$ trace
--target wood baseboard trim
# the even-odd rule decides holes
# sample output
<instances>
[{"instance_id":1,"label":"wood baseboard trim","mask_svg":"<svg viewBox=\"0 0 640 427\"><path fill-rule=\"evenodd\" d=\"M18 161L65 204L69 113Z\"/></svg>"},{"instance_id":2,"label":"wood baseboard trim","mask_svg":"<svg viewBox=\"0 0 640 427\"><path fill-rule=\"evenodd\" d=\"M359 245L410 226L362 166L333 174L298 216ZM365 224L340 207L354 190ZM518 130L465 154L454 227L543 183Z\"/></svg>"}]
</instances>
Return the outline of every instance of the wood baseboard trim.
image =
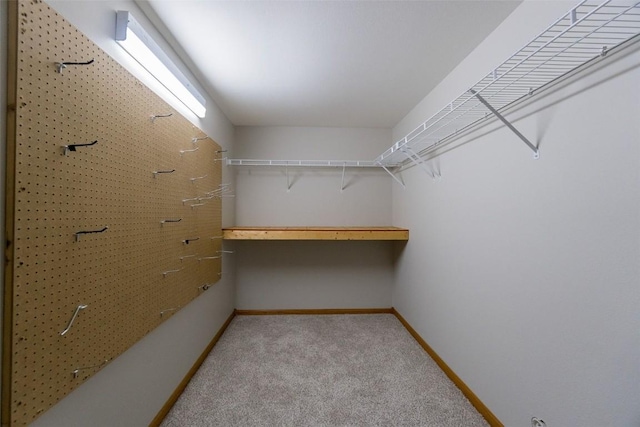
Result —
<instances>
[{"instance_id":1,"label":"wood baseboard trim","mask_svg":"<svg viewBox=\"0 0 640 427\"><path fill-rule=\"evenodd\" d=\"M321 315L344 314L393 314L393 308L356 308L354 309L286 309L264 310L235 310L236 315Z\"/></svg>"},{"instance_id":2,"label":"wood baseboard trim","mask_svg":"<svg viewBox=\"0 0 640 427\"><path fill-rule=\"evenodd\" d=\"M402 316L395 308L373 308L371 309L293 309L271 310L234 310L202 353L152 421L148 427L159 427L162 422L185 389L188 384L236 315L315 315L338 314L393 314L403 325L419 344L451 380L492 427L505 427L500 421L490 410L424 340Z\"/></svg>"},{"instance_id":3,"label":"wood baseboard trim","mask_svg":"<svg viewBox=\"0 0 640 427\"><path fill-rule=\"evenodd\" d=\"M190 381L221 337L233 319L236 315L235 309L218 331L211 341L176 388L167 401L154 418L149 425L149 427L158 427L182 394Z\"/></svg>"},{"instance_id":4,"label":"wood baseboard trim","mask_svg":"<svg viewBox=\"0 0 640 427\"><path fill-rule=\"evenodd\" d=\"M459 377L439 356L413 328L398 312L395 308L391 308L392 312L420 345L436 363L455 385L460 389L463 394L492 427L505 427L502 423Z\"/></svg>"}]
</instances>

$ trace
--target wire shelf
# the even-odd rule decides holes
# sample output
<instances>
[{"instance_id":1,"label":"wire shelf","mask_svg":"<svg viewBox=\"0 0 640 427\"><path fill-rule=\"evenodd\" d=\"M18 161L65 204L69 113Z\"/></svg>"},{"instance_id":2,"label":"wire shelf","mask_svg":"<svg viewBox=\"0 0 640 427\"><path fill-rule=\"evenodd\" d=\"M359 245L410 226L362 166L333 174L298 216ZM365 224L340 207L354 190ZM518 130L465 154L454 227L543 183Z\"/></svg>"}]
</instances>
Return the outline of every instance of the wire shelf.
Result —
<instances>
[{"instance_id":1,"label":"wire shelf","mask_svg":"<svg viewBox=\"0 0 640 427\"><path fill-rule=\"evenodd\" d=\"M227 159L227 165L232 166L271 166L294 167L337 167L341 168L345 167L350 168L378 168L381 166L375 161L347 160L270 160L248 159Z\"/></svg>"},{"instance_id":2,"label":"wire shelf","mask_svg":"<svg viewBox=\"0 0 640 427\"><path fill-rule=\"evenodd\" d=\"M494 70L380 155L375 162L390 167L411 161L419 156L424 157L443 145L452 141L464 131L492 115L491 110L479 99L478 95L498 111L534 93L545 86L599 57L604 56L614 48L626 42L640 33L640 2L615 0L600 2L586 0L581 2Z\"/></svg>"}]
</instances>

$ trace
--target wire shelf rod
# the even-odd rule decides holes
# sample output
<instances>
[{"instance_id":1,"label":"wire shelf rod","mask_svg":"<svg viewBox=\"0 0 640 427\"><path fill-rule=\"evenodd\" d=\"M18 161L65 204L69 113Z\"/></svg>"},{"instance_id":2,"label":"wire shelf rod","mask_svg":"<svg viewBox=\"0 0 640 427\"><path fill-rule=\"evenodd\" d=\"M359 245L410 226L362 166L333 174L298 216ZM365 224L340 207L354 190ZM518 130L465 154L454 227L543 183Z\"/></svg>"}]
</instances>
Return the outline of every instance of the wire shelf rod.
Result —
<instances>
[{"instance_id":1,"label":"wire shelf rod","mask_svg":"<svg viewBox=\"0 0 640 427\"><path fill-rule=\"evenodd\" d=\"M546 64L547 62L552 60L558 55L565 52L567 50L572 47L580 41L581 40L576 40L574 43L567 46L562 50L542 63L532 69L526 74L524 75L527 75L534 72L535 71L540 67ZM598 28L593 29L591 33L587 34L585 37L594 32L601 27L596 27ZM609 21L604 22L603 25L606 25ZM514 83L510 83L510 84L505 87L508 87ZM586 19L586 17L585 17L581 19ZM625 12L620 12L621 14ZM480 91L478 91L479 95ZM499 90L498 93L500 92Z\"/></svg>"},{"instance_id":2,"label":"wire shelf rod","mask_svg":"<svg viewBox=\"0 0 640 427\"><path fill-rule=\"evenodd\" d=\"M227 165L232 166L271 166L294 167L330 167L341 168L345 167L350 168L379 168L375 161L353 160L276 160L254 159L227 159Z\"/></svg>"},{"instance_id":3,"label":"wire shelf rod","mask_svg":"<svg viewBox=\"0 0 640 427\"><path fill-rule=\"evenodd\" d=\"M640 2L635 1L631 4L618 4L613 0L598 2L584 0L561 17L524 47L510 57L470 88L487 100L494 109L499 110L521 99L595 59L606 55L612 49L640 34ZM386 150L376 160L386 165L396 162L405 165L408 160L403 158L401 147L417 148L427 141L436 141L434 145L459 133L485 116L485 110L475 103L469 103L471 95L466 91Z\"/></svg>"},{"instance_id":4,"label":"wire shelf rod","mask_svg":"<svg viewBox=\"0 0 640 427\"><path fill-rule=\"evenodd\" d=\"M518 61L513 65L507 71L502 74L503 76L511 70L513 69L537 52L550 43L565 32L563 30L553 37L547 42L543 44L532 52L527 55L523 58ZM539 35L533 40L536 40L543 34L566 18L567 14L565 14ZM438 112L417 128L412 132L410 134L416 131L421 127L426 131L426 123L430 121L430 120L441 112ZM522 53L522 49L521 49L506 60L501 66L507 63L512 60L518 55ZM400 148L399 142L395 144L396 148L391 152L394 152ZM431 126L437 124L443 118L438 118ZM465 90L465 93L459 96L458 99L464 97L468 98ZM403 145L406 145L409 141L405 136ZM477 91L482 94L486 87L481 89ZM451 112L455 111L460 106L453 108L449 111ZM586 2L586 0L580 3L576 8L580 6ZM451 113L446 113L445 116L449 114Z\"/></svg>"}]
</instances>

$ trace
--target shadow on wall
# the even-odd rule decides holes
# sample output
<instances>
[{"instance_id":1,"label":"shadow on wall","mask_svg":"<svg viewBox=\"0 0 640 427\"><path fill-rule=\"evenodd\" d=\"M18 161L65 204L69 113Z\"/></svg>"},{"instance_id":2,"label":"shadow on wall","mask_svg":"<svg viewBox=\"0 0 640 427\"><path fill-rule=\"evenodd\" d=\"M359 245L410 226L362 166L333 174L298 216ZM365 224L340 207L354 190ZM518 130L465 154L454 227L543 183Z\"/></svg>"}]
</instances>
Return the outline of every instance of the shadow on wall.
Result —
<instances>
[{"instance_id":1,"label":"shadow on wall","mask_svg":"<svg viewBox=\"0 0 640 427\"><path fill-rule=\"evenodd\" d=\"M533 97L526 97L500 112L518 129L517 122L535 115L537 123L535 129L523 133L529 138L528 132L535 134L535 144L537 148L541 148L545 135L552 124L555 114L556 106L582 93L590 90L640 67L640 64L635 64L625 68L614 74L602 74L595 80L588 80L588 77L595 75L600 70L631 55L640 50L640 39L635 44L616 52L611 52L605 57L597 58L588 69L579 69L538 90ZM476 125L459 132L454 140L440 144L440 148L429 152L422 152L426 161L431 161L439 156L504 128L495 116L491 115L486 120L482 120ZM527 108L535 102L535 109Z\"/></svg>"},{"instance_id":2,"label":"shadow on wall","mask_svg":"<svg viewBox=\"0 0 640 427\"><path fill-rule=\"evenodd\" d=\"M406 247L408 243L408 241L396 241L391 244L393 244L392 257L392 264L395 266L401 258L402 257Z\"/></svg>"}]
</instances>

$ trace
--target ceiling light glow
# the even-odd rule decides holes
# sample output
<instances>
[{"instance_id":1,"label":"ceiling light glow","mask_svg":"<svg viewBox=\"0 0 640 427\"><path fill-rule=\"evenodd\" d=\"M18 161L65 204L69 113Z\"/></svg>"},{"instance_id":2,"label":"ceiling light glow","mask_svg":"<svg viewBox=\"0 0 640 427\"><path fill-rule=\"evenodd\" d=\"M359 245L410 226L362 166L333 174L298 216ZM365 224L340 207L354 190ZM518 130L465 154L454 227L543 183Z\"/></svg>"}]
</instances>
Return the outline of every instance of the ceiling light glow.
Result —
<instances>
[{"instance_id":1,"label":"ceiling light glow","mask_svg":"<svg viewBox=\"0 0 640 427\"><path fill-rule=\"evenodd\" d=\"M128 11L118 11L116 15L116 32L115 39L126 52L130 55L181 102L200 118L204 117L206 112L206 102L204 98L193 86L150 36L144 30Z\"/></svg>"}]
</instances>

